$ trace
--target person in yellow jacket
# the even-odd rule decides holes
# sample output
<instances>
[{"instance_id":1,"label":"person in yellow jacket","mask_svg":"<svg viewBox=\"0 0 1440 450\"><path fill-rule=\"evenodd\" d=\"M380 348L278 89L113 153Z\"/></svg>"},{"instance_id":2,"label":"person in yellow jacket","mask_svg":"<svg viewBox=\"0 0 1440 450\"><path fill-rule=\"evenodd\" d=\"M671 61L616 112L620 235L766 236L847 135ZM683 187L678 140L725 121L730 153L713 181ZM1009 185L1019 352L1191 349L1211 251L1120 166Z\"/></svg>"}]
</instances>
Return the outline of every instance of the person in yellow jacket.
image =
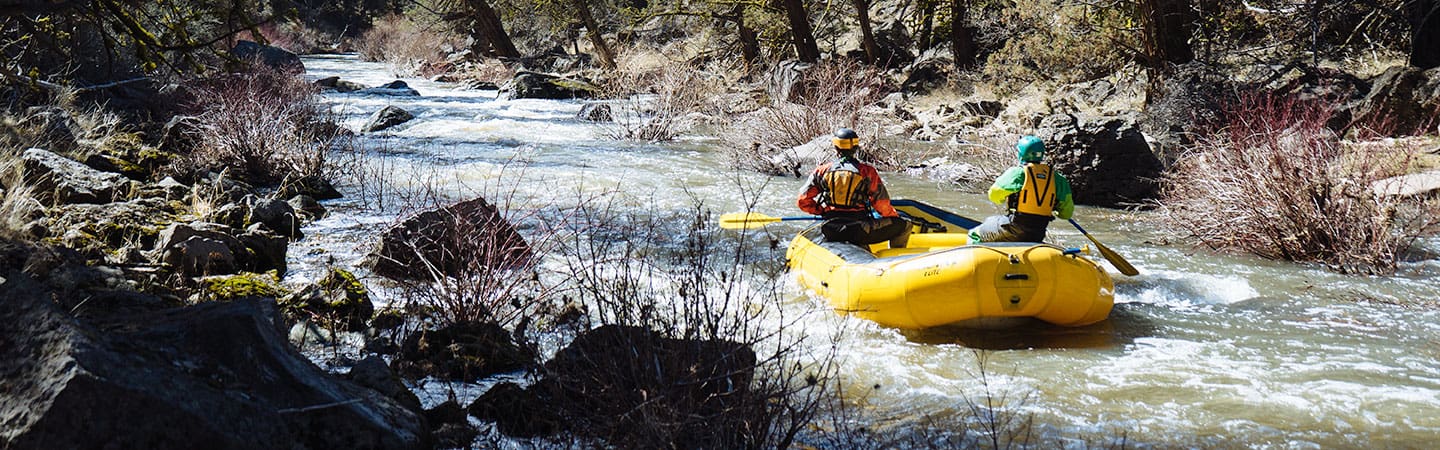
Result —
<instances>
[{"instance_id":1,"label":"person in yellow jacket","mask_svg":"<svg viewBox=\"0 0 1440 450\"><path fill-rule=\"evenodd\" d=\"M1044 240L1048 225L1054 218L1067 219L1073 216L1074 204L1070 184L1066 178L1043 162L1045 148L1042 140L1034 136L1024 136L1016 144L1020 166L1012 167L999 176L989 189L989 199L994 203L1007 205L1008 215L988 217L981 225L969 230L970 243L993 242L1040 242Z\"/></svg>"}]
</instances>

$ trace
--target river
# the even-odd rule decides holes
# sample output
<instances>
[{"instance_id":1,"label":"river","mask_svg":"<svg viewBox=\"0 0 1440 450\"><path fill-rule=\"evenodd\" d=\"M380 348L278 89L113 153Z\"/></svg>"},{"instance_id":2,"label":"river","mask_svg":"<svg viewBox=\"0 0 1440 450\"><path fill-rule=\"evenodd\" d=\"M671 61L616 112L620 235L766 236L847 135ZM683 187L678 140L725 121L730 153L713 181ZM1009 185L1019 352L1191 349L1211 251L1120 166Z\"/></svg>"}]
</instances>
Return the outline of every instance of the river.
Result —
<instances>
[{"instance_id":1,"label":"river","mask_svg":"<svg viewBox=\"0 0 1440 450\"><path fill-rule=\"evenodd\" d=\"M1238 256L1218 256L1170 243L1144 213L1080 207L1075 216L1094 235L1141 270L1137 277L1116 274L1116 305L1109 320L1081 329L965 330L903 332L828 313L810 323L815 334L841 336L840 375L847 392L862 392L868 427L904 429L925 415L940 420L965 417L968 402L1002 398L1006 410L1034 419L1037 441L1077 447L1128 445L1132 447L1427 448L1440 437L1440 295L1440 261L1405 262L1400 275L1389 277L1341 276L1319 268ZM638 210L668 213L686 210L699 197L717 214L745 209L737 184L758 190L757 212L791 216L800 180L731 171L720 149L735 142L714 138L689 138L666 144L630 143L607 138L607 126L574 120L581 101L497 100L495 91L461 89L451 84L404 78L423 97L394 97L325 93L324 100L350 128L359 128L370 114L388 104L404 107L418 118L392 130L362 136L392 183L428 181L442 189L463 192L502 187L517 194L511 208L562 208L584 195L620 191L620 202ZM392 208L360 208L356 192L345 192L350 198L327 202L332 215L305 227L306 239L291 245L292 281L314 278L329 260L345 266L358 260L381 230L403 212ZM942 205L972 217L994 212L980 194L958 192L905 174L885 174L891 194ZM358 61L350 56L316 56L303 59L311 79L333 75L372 86L393 80L383 65ZM786 280L787 309L816 310L825 304ZM1087 244L1082 235L1058 222L1050 229L1054 240L1071 247ZM455 386L418 388L427 406L442 400ZM784 243L799 226L781 225L767 231ZM735 237L745 241L765 241L767 230ZM486 383L467 388L471 397ZM986 360L982 384L979 358Z\"/></svg>"}]
</instances>

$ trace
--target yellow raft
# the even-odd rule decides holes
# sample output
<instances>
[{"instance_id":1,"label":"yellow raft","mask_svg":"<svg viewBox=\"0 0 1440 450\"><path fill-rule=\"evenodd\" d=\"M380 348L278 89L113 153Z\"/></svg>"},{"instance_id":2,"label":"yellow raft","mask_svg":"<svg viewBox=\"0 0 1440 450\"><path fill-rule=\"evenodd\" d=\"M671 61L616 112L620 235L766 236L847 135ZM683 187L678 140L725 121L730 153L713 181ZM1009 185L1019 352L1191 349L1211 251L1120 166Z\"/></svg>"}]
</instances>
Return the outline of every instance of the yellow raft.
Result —
<instances>
[{"instance_id":1,"label":"yellow raft","mask_svg":"<svg viewBox=\"0 0 1440 450\"><path fill-rule=\"evenodd\" d=\"M1000 318L1032 318L1062 326L1082 326L1105 320L1113 306L1113 281L1103 268L1081 254L1083 250L1063 248L1043 243L991 243L968 246L967 230L979 223L918 201L899 199L892 201L897 210L926 225L915 227L906 248L890 248L883 242L867 250L848 243L822 243L818 225L797 234L787 249L788 266L796 273L801 284L829 300L834 309L892 327L914 329L950 325L988 325Z\"/></svg>"}]
</instances>

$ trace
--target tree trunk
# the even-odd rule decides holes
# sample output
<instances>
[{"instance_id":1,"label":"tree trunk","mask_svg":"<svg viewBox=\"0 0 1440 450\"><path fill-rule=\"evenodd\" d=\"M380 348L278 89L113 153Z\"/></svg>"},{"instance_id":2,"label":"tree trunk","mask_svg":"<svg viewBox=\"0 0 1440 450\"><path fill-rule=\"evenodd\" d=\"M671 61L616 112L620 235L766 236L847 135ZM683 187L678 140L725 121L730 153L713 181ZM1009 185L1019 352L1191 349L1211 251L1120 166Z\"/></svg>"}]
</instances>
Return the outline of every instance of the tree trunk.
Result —
<instances>
[{"instance_id":1,"label":"tree trunk","mask_svg":"<svg viewBox=\"0 0 1440 450\"><path fill-rule=\"evenodd\" d=\"M1189 42L1194 33L1196 18L1190 0L1141 0L1140 6L1145 24L1144 32L1150 48L1152 66L1162 63L1183 64L1194 60L1194 53Z\"/></svg>"},{"instance_id":2,"label":"tree trunk","mask_svg":"<svg viewBox=\"0 0 1440 450\"><path fill-rule=\"evenodd\" d=\"M613 70L616 66L614 52L603 39L602 32L589 7L586 0L574 0L573 3L582 22L586 29L587 36L598 54L602 67Z\"/></svg>"},{"instance_id":3,"label":"tree trunk","mask_svg":"<svg viewBox=\"0 0 1440 450\"><path fill-rule=\"evenodd\" d=\"M921 15L921 23L917 43L919 47L918 50L922 54L930 48L932 44L934 20L935 18L935 0L920 0L920 6L919 11Z\"/></svg>"},{"instance_id":4,"label":"tree trunk","mask_svg":"<svg viewBox=\"0 0 1440 450\"><path fill-rule=\"evenodd\" d=\"M951 0L951 37L952 51L956 67L960 69L975 67L978 62L978 54L974 36L974 30L966 24L965 19L968 15L966 0Z\"/></svg>"},{"instance_id":5,"label":"tree trunk","mask_svg":"<svg viewBox=\"0 0 1440 450\"><path fill-rule=\"evenodd\" d=\"M818 62L820 58L820 53L810 25L808 21L808 14L802 0L784 0L783 3L790 26L795 45L798 58L803 62L814 63Z\"/></svg>"},{"instance_id":6,"label":"tree trunk","mask_svg":"<svg viewBox=\"0 0 1440 450\"><path fill-rule=\"evenodd\" d=\"M741 46L742 56L748 70L759 60L760 54L760 45L758 40L758 36L755 30L746 25L743 5L737 5L735 9L733 15L736 26L739 42Z\"/></svg>"},{"instance_id":7,"label":"tree trunk","mask_svg":"<svg viewBox=\"0 0 1440 450\"><path fill-rule=\"evenodd\" d=\"M1412 14L1411 13L1413 28L1409 62L1412 66L1426 70L1440 66L1440 1L1430 0L1416 0Z\"/></svg>"},{"instance_id":8,"label":"tree trunk","mask_svg":"<svg viewBox=\"0 0 1440 450\"><path fill-rule=\"evenodd\" d=\"M517 58L521 55L504 29L503 24L496 13L486 0L468 0L467 4L474 15L475 30L471 32L477 39L477 43L482 43L487 47L480 53L495 57Z\"/></svg>"},{"instance_id":9,"label":"tree trunk","mask_svg":"<svg viewBox=\"0 0 1440 450\"><path fill-rule=\"evenodd\" d=\"M870 0L851 0L856 10L858 22L862 32L862 46L866 54L868 63L878 65L886 62L881 59L888 59L881 55L874 37L872 26L869 15Z\"/></svg>"}]
</instances>

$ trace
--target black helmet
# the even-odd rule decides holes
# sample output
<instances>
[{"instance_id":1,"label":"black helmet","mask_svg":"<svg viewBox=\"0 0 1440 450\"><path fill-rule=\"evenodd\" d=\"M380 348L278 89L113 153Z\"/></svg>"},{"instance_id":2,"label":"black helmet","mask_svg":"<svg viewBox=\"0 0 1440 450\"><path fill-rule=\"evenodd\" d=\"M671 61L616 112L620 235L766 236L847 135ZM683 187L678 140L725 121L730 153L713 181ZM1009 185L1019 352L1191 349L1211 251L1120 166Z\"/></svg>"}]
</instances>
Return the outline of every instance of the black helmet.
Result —
<instances>
[{"instance_id":1,"label":"black helmet","mask_svg":"<svg viewBox=\"0 0 1440 450\"><path fill-rule=\"evenodd\" d=\"M858 134L853 130L849 128L840 128L835 131L833 138L833 143L836 149L843 152L853 151L858 147Z\"/></svg>"}]
</instances>

